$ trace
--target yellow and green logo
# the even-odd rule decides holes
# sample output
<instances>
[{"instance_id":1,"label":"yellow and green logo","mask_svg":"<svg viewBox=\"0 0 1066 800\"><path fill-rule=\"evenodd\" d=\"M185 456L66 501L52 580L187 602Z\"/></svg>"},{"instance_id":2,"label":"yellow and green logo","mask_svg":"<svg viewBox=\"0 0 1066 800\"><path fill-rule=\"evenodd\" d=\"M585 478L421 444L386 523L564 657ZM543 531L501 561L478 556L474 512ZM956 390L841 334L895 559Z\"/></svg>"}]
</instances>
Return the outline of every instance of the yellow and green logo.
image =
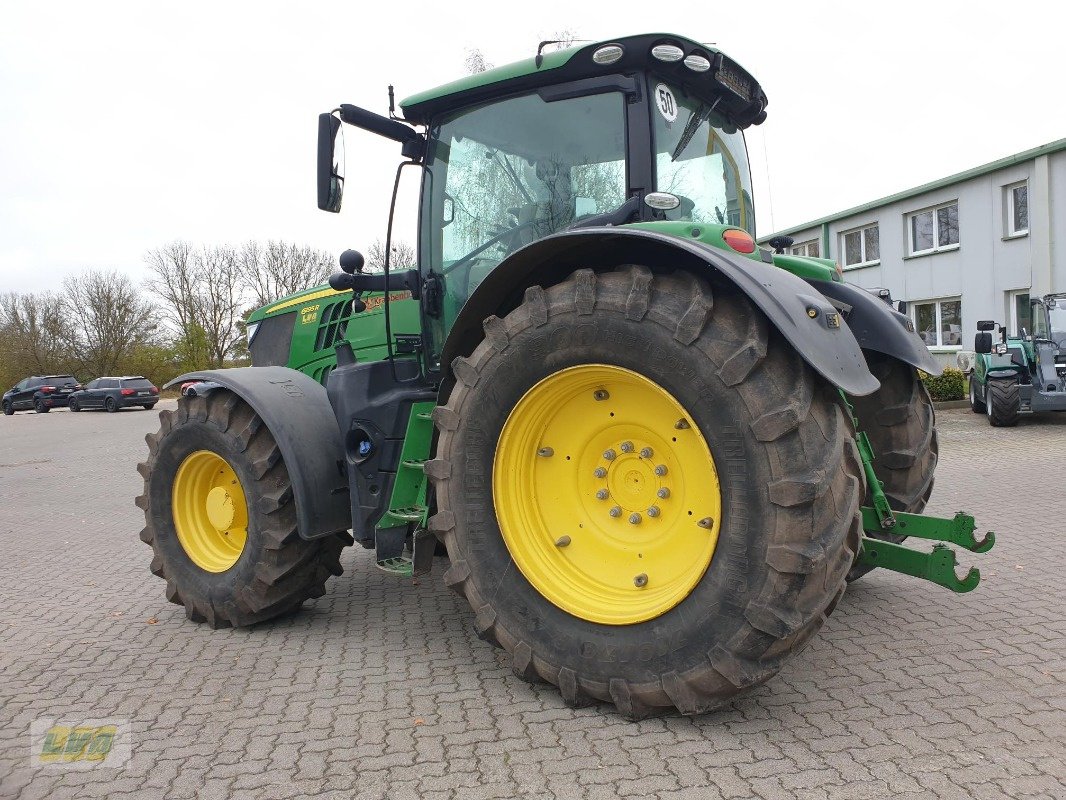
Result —
<instances>
[{"instance_id":1,"label":"yellow and green logo","mask_svg":"<svg viewBox=\"0 0 1066 800\"><path fill-rule=\"evenodd\" d=\"M72 768L90 768L96 766L118 766L129 757L128 723L121 720L80 720L68 725L54 719L35 721L31 727L33 745L31 752L34 763L39 766L54 765Z\"/></svg>"}]
</instances>

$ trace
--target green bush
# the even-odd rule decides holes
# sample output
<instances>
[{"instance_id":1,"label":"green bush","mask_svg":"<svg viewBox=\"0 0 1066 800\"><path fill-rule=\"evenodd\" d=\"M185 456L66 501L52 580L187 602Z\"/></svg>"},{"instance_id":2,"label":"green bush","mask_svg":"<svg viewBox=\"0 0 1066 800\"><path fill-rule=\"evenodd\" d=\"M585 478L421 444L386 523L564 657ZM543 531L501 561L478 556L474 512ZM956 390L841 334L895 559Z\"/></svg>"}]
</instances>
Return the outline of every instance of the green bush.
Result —
<instances>
[{"instance_id":1,"label":"green bush","mask_svg":"<svg viewBox=\"0 0 1066 800\"><path fill-rule=\"evenodd\" d=\"M932 400L936 402L961 400L966 396L967 390L966 377L962 371L948 366L940 376L932 376L920 371L920 376L930 395Z\"/></svg>"}]
</instances>

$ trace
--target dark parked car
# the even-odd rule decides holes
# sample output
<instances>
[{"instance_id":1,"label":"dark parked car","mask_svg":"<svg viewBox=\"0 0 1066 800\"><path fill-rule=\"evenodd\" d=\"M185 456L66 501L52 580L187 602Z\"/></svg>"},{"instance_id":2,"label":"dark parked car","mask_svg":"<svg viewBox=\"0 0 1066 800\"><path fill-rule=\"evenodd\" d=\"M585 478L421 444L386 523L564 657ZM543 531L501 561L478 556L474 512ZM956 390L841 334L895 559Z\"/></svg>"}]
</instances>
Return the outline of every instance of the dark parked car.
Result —
<instances>
[{"instance_id":1,"label":"dark parked car","mask_svg":"<svg viewBox=\"0 0 1066 800\"><path fill-rule=\"evenodd\" d=\"M69 400L70 410L75 412L92 409L103 409L109 412L115 412L122 408L130 406L142 406L147 409L153 408L159 398L159 389L143 376L125 376L121 377L100 377L90 382L81 390L74 393Z\"/></svg>"},{"instance_id":2,"label":"dark parked car","mask_svg":"<svg viewBox=\"0 0 1066 800\"><path fill-rule=\"evenodd\" d=\"M22 380L14 387L3 394L2 407L5 415L10 415L19 410L34 410L38 413L46 413L53 408L67 406L70 395L82 386L73 375L51 375L49 376L32 376Z\"/></svg>"}]
</instances>

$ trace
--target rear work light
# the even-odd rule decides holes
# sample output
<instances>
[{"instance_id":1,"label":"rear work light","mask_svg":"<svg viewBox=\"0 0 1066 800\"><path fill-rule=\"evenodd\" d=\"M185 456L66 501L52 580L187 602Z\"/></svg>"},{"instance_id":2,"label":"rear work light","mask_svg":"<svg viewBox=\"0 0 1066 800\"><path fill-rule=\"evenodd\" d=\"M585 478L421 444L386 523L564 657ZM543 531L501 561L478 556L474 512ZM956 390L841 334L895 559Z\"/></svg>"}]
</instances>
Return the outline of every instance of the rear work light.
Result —
<instances>
[{"instance_id":1,"label":"rear work light","mask_svg":"<svg viewBox=\"0 0 1066 800\"><path fill-rule=\"evenodd\" d=\"M121 390L120 392L122 396L131 396L135 394L135 390L126 388Z\"/></svg>"},{"instance_id":2,"label":"rear work light","mask_svg":"<svg viewBox=\"0 0 1066 800\"><path fill-rule=\"evenodd\" d=\"M739 229L726 229L722 235L723 239L734 251L745 254L749 254L754 252L756 248L755 242L747 232Z\"/></svg>"}]
</instances>

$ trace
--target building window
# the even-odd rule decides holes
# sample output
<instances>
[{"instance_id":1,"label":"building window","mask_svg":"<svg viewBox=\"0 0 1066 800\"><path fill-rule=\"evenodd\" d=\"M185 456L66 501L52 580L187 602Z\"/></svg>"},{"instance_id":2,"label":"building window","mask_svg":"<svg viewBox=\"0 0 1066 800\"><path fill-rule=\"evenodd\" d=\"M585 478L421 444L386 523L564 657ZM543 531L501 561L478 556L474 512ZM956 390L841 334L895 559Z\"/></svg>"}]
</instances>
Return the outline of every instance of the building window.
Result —
<instances>
[{"instance_id":1,"label":"building window","mask_svg":"<svg viewBox=\"0 0 1066 800\"><path fill-rule=\"evenodd\" d=\"M1028 203L1027 182L1006 187L1007 201L1007 237L1024 235L1028 233L1029 224Z\"/></svg>"},{"instance_id":2,"label":"building window","mask_svg":"<svg viewBox=\"0 0 1066 800\"><path fill-rule=\"evenodd\" d=\"M958 202L954 201L948 204L914 213L909 216L910 245L911 255L917 255L958 248L959 243Z\"/></svg>"},{"instance_id":3,"label":"building window","mask_svg":"<svg viewBox=\"0 0 1066 800\"><path fill-rule=\"evenodd\" d=\"M1009 293L1010 320L1011 322L1010 329L1014 336L1022 336L1023 332L1031 333L1031 310L1029 289Z\"/></svg>"},{"instance_id":4,"label":"building window","mask_svg":"<svg viewBox=\"0 0 1066 800\"><path fill-rule=\"evenodd\" d=\"M814 239L794 245L791 249L791 254L795 255L815 258L820 257L820 245L818 240Z\"/></svg>"},{"instance_id":5,"label":"building window","mask_svg":"<svg viewBox=\"0 0 1066 800\"><path fill-rule=\"evenodd\" d=\"M962 329L961 298L921 301L912 304L915 328L928 348L956 348L962 345Z\"/></svg>"},{"instance_id":6,"label":"building window","mask_svg":"<svg viewBox=\"0 0 1066 800\"><path fill-rule=\"evenodd\" d=\"M879 226L875 224L841 234L841 250L843 254L844 268L859 267L879 262L880 258L879 247Z\"/></svg>"}]
</instances>

